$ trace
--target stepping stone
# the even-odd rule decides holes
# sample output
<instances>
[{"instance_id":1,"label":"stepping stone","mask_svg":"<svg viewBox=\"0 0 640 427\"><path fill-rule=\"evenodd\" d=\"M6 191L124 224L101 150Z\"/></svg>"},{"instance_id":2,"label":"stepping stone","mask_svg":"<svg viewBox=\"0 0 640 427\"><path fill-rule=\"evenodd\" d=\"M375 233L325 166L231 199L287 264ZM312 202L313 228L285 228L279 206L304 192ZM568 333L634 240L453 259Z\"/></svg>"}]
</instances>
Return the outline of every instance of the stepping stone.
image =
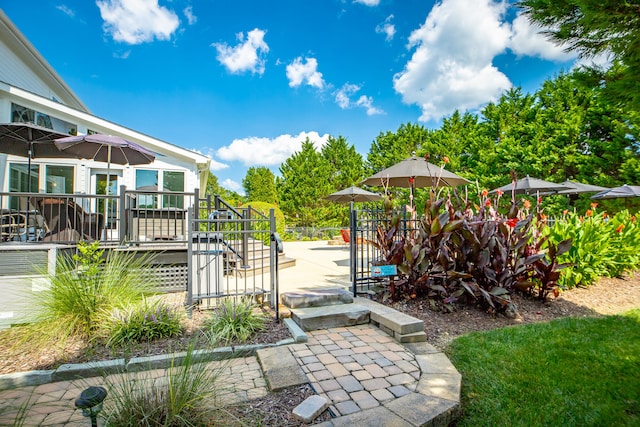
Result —
<instances>
[{"instance_id":1,"label":"stepping stone","mask_svg":"<svg viewBox=\"0 0 640 427\"><path fill-rule=\"evenodd\" d=\"M257 350L256 355L261 367L266 381L271 391L277 391L292 386L302 385L308 383L308 379L300 367L298 363L287 346L280 346L278 347L270 347Z\"/></svg>"},{"instance_id":2,"label":"stepping stone","mask_svg":"<svg viewBox=\"0 0 640 427\"><path fill-rule=\"evenodd\" d=\"M281 294L281 300L283 305L290 308L298 308L317 307L353 303L353 295L349 291L342 289L319 289L315 290L291 292L288 292Z\"/></svg>"},{"instance_id":3,"label":"stepping stone","mask_svg":"<svg viewBox=\"0 0 640 427\"><path fill-rule=\"evenodd\" d=\"M329 401L325 398L318 395L314 395L309 397L304 401L293 409L293 414L304 423L310 423L326 409L329 405Z\"/></svg>"},{"instance_id":4,"label":"stepping stone","mask_svg":"<svg viewBox=\"0 0 640 427\"><path fill-rule=\"evenodd\" d=\"M292 309L292 319L304 330L308 331L339 327L352 326L369 323L369 311L367 308L357 304L346 304L344 305L338 305L319 307L313 307L296 309Z\"/></svg>"}]
</instances>

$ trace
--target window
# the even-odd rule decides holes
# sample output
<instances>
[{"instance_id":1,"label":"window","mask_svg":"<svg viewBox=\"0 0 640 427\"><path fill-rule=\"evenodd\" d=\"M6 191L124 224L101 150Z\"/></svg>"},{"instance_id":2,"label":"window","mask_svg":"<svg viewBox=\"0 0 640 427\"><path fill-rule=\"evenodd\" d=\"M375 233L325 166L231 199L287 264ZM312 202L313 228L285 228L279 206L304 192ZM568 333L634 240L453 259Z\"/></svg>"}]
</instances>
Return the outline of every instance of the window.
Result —
<instances>
[{"instance_id":1,"label":"window","mask_svg":"<svg viewBox=\"0 0 640 427\"><path fill-rule=\"evenodd\" d=\"M45 174L46 186L46 192L53 194L70 194L74 192L74 184L73 180L74 174L74 166L51 166L47 165Z\"/></svg>"},{"instance_id":2,"label":"window","mask_svg":"<svg viewBox=\"0 0 640 427\"><path fill-rule=\"evenodd\" d=\"M164 192L177 192L181 193L185 191L185 181L184 172L167 171L163 171L161 176L162 180L160 184L159 180L160 176L159 171L155 170L138 169L136 172L136 190L156 192L160 189ZM140 194L138 197L137 207L142 208L173 208L184 209L184 195L180 194L172 195L166 194L162 196L161 206L159 206L159 201L156 195L148 194Z\"/></svg>"},{"instance_id":3,"label":"window","mask_svg":"<svg viewBox=\"0 0 640 427\"><path fill-rule=\"evenodd\" d=\"M27 164L11 163L9 165L9 192L39 192L39 165L31 164L31 175L29 173ZM21 201L19 197L11 197L10 202L10 209L23 210L27 207ZM31 186L29 189L29 182L31 182Z\"/></svg>"},{"instance_id":4,"label":"window","mask_svg":"<svg viewBox=\"0 0 640 427\"><path fill-rule=\"evenodd\" d=\"M11 122L28 123L33 123L46 128L70 135L77 135L77 127L76 125L40 112L12 103L11 106Z\"/></svg>"},{"instance_id":5,"label":"window","mask_svg":"<svg viewBox=\"0 0 640 427\"><path fill-rule=\"evenodd\" d=\"M167 191L184 192L184 172L163 171L163 191ZM163 195L163 207L167 208L169 207L183 209L184 207L184 197L181 195Z\"/></svg>"},{"instance_id":6,"label":"window","mask_svg":"<svg viewBox=\"0 0 640 427\"><path fill-rule=\"evenodd\" d=\"M136 190L143 191L158 191L158 171L154 170L137 169L136 172ZM138 196L137 208L158 208L157 196L150 194L146 195L142 194Z\"/></svg>"}]
</instances>

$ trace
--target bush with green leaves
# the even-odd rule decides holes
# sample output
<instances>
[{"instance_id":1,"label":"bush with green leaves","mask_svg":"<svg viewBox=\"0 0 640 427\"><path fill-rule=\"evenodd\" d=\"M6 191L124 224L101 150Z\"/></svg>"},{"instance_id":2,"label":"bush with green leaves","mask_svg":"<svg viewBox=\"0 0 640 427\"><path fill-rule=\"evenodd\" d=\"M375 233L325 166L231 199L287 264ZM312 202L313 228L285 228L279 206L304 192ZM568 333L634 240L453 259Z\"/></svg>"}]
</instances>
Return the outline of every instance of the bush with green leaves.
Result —
<instances>
[{"instance_id":1,"label":"bush with green leaves","mask_svg":"<svg viewBox=\"0 0 640 427\"><path fill-rule=\"evenodd\" d=\"M568 239L572 239L572 248L558 259L568 265L558 281L562 287L568 289L578 286L589 286L593 284L601 277L618 277L627 272L636 270L640 261L640 228L636 223L635 216L630 215L627 210L620 212L610 219L605 212L597 212L590 208L583 216L576 213L566 213L560 218L547 230L550 241L555 242Z\"/></svg>"},{"instance_id":2,"label":"bush with green leaves","mask_svg":"<svg viewBox=\"0 0 640 427\"><path fill-rule=\"evenodd\" d=\"M199 362L194 355L193 344L187 351L183 362L178 367L174 360L171 367L165 370L164 376L151 375L148 371L138 373L136 377L123 382L120 376L107 376L108 395L103 413L105 426L111 427L164 426L207 426L216 424L217 396L220 390L218 379L225 365L217 361L215 366Z\"/></svg>"},{"instance_id":3,"label":"bush with green leaves","mask_svg":"<svg viewBox=\"0 0 640 427\"><path fill-rule=\"evenodd\" d=\"M238 299L230 298L225 298L205 322L205 332L209 338L213 343L220 342L245 342L254 334L264 329L266 317L263 313L258 311L256 304L253 304L249 298Z\"/></svg>"},{"instance_id":4,"label":"bush with green leaves","mask_svg":"<svg viewBox=\"0 0 640 427\"><path fill-rule=\"evenodd\" d=\"M55 273L44 273L50 285L35 294L31 308L29 329L34 333L28 334L30 339L36 337L60 341L72 336L78 336L90 340L98 336L109 314L114 308L136 303L142 299L155 279L148 264L150 258L146 256L138 257L133 252L111 251L105 256L97 241L91 244L79 242L77 247L78 253L72 256L64 255L58 258Z\"/></svg>"},{"instance_id":5,"label":"bush with green leaves","mask_svg":"<svg viewBox=\"0 0 640 427\"><path fill-rule=\"evenodd\" d=\"M107 345L111 347L122 347L134 343L178 336L182 331L182 313L175 307L156 299L152 300L144 298L141 302L121 308L117 308L113 310L105 328L107 337Z\"/></svg>"}]
</instances>

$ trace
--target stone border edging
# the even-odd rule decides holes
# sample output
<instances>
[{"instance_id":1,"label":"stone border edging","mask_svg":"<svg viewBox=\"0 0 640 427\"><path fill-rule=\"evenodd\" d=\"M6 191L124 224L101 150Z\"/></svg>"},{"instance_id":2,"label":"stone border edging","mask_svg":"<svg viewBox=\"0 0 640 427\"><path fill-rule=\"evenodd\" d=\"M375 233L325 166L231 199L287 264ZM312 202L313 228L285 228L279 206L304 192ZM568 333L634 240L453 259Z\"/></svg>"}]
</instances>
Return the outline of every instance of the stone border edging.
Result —
<instances>
[{"instance_id":1,"label":"stone border edging","mask_svg":"<svg viewBox=\"0 0 640 427\"><path fill-rule=\"evenodd\" d=\"M29 386L36 386L53 382L74 380L112 374L167 368L171 366L180 365L188 354L184 352L174 353L131 358L128 362L124 359L118 359L75 364L64 364L53 370L39 370L20 372L0 375L0 391ZM196 363L222 360L241 357L254 356L259 349L307 342L307 335L290 319L282 319L293 337L270 344L257 344L232 347L222 347L211 350L203 349L194 351L192 356Z\"/></svg>"}]
</instances>

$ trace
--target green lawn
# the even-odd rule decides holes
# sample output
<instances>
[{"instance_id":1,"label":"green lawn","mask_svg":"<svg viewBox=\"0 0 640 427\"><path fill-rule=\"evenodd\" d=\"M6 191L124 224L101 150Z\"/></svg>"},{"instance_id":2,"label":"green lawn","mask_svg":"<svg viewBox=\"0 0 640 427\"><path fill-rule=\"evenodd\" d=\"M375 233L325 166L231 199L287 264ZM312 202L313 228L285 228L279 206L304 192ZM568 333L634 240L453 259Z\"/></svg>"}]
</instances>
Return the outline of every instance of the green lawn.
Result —
<instances>
[{"instance_id":1,"label":"green lawn","mask_svg":"<svg viewBox=\"0 0 640 427\"><path fill-rule=\"evenodd\" d=\"M450 358L463 377L462 395L463 416L457 426L640 426L640 308L618 316L576 319L569 318L556 321L469 334L456 339L446 351Z\"/></svg>"}]
</instances>

